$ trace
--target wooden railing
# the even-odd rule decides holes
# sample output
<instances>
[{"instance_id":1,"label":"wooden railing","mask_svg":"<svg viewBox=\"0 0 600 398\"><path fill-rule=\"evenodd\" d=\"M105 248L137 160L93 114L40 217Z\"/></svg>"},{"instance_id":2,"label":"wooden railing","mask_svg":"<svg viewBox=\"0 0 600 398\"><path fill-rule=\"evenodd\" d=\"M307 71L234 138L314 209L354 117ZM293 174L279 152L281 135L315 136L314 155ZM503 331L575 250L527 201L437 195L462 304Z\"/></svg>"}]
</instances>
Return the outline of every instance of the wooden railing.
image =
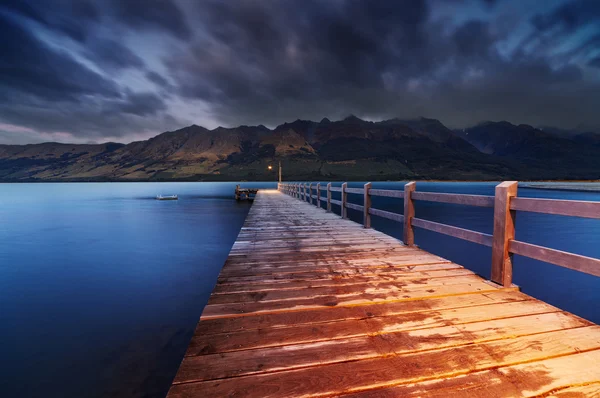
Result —
<instances>
[{"instance_id":1,"label":"wooden railing","mask_svg":"<svg viewBox=\"0 0 600 398\"><path fill-rule=\"evenodd\" d=\"M330 213L332 204L341 206L341 218L347 218L347 209L352 209L363 213L363 223L365 228L371 228L371 215L404 223L403 243L409 246L414 246L414 236L413 227L421 228L487 246L492 247L491 281L507 287L512 285L513 254L524 256L600 277L600 259L593 258L540 246L515 240L515 227L516 211L534 212L548 214L600 219L600 202L544 199L517 197L518 182L508 181L496 186L494 196L422 192L416 191L416 182L407 183L402 190L373 189L370 182L365 184L363 188L349 188L345 182L339 187L333 187L331 182L324 186L319 183L282 183L277 187L282 192L321 207L321 201L326 201L326 210ZM492 235L422 219L415 217L414 201L425 201L494 208L494 223ZM372 207L371 200L372 196L377 196L404 199L403 214L396 213ZM353 204L348 201L348 194L363 195L363 205ZM341 201L332 199L332 192L340 192ZM321 196L321 191L326 191L326 196Z\"/></svg>"}]
</instances>

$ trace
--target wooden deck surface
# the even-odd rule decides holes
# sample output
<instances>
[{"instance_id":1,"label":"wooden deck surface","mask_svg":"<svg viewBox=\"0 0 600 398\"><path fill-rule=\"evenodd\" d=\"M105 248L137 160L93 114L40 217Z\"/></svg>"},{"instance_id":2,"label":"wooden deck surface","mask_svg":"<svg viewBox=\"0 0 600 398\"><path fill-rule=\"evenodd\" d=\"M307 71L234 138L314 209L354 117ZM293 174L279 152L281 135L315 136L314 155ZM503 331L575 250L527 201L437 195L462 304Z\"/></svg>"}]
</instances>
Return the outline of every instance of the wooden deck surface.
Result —
<instances>
[{"instance_id":1,"label":"wooden deck surface","mask_svg":"<svg viewBox=\"0 0 600 398\"><path fill-rule=\"evenodd\" d=\"M280 397L303 396L400 397L577 397L600 396L600 327L571 314L519 292L516 288L499 288L459 265L419 249L406 247L400 241L273 190L260 190L205 309L167 397Z\"/></svg>"}]
</instances>

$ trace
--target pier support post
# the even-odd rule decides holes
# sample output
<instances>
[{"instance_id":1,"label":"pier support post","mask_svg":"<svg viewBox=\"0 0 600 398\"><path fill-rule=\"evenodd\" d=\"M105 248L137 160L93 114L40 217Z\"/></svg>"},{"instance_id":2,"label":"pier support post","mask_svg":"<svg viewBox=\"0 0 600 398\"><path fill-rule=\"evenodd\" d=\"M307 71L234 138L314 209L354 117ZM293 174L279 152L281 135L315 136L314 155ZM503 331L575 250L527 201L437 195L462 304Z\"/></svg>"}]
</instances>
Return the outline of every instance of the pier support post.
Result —
<instances>
[{"instance_id":1,"label":"pier support post","mask_svg":"<svg viewBox=\"0 0 600 398\"><path fill-rule=\"evenodd\" d=\"M320 188L320 183L317 183L316 187L317 195L317 207L321 208L320 193L321 189Z\"/></svg>"},{"instance_id":2,"label":"pier support post","mask_svg":"<svg viewBox=\"0 0 600 398\"><path fill-rule=\"evenodd\" d=\"M414 233L412 225L412 219L415 213L414 207L414 203L412 199L412 192L414 192L416 188L416 182L408 182L404 187L404 229L403 240L405 245L410 246L414 246Z\"/></svg>"},{"instance_id":3,"label":"pier support post","mask_svg":"<svg viewBox=\"0 0 600 398\"><path fill-rule=\"evenodd\" d=\"M492 259L491 280L505 287L511 286L512 282L512 253L509 252L509 241L514 239L515 235L515 220L516 212L510 209L510 204L511 198L517 195L518 182L512 181L507 181L496 186L495 191L494 214L493 240L492 245Z\"/></svg>"},{"instance_id":4,"label":"pier support post","mask_svg":"<svg viewBox=\"0 0 600 398\"><path fill-rule=\"evenodd\" d=\"M369 212L369 210L371 207L371 196L369 192L371 188L371 182L369 182L364 185L364 191L363 216L363 220L364 228L371 228L371 216Z\"/></svg>"},{"instance_id":5,"label":"pier support post","mask_svg":"<svg viewBox=\"0 0 600 398\"><path fill-rule=\"evenodd\" d=\"M347 200L347 191L346 193L347 184L348 183L344 182L341 187L341 217L345 219L347 218L347 206L346 208Z\"/></svg>"},{"instance_id":6,"label":"pier support post","mask_svg":"<svg viewBox=\"0 0 600 398\"><path fill-rule=\"evenodd\" d=\"M331 183L328 183L327 186L327 212L331 212L331 195L332 197L331 190Z\"/></svg>"}]
</instances>

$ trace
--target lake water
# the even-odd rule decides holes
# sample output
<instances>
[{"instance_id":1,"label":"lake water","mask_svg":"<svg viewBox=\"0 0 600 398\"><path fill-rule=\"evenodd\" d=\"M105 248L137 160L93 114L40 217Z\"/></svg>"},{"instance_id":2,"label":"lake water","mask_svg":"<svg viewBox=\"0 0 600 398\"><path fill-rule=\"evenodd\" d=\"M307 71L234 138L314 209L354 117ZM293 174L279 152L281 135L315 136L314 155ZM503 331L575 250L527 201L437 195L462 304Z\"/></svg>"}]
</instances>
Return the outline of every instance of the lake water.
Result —
<instances>
[{"instance_id":1,"label":"lake water","mask_svg":"<svg viewBox=\"0 0 600 398\"><path fill-rule=\"evenodd\" d=\"M86 397L161 397L165 395L221 268L251 204L233 200L234 183L79 183L75 184L0 184L0 350L1 354L0 387L3 396ZM515 256L514 278L525 292L600 324L600 279L556 266ZM520 212L517 216L516 239L594 257L600 258L600 221ZM489 277L491 252L489 248L416 228L416 243L425 249L464 265L485 277ZM485 232L492 233L492 209L423 202L416 202L416 217ZM493 195L494 183L418 183L417 190ZM519 196L600 201L600 193L520 189ZM402 237L402 225L374 217L372 226L398 238ZM373 197L373 207L402 213L403 200ZM155 194L179 194L180 201L155 201ZM402 189L403 183L373 183L376 188ZM243 183L245 187L275 187L275 183ZM361 204L361 195L348 195L351 202ZM361 221L361 214L349 209L351 219Z\"/></svg>"}]
</instances>

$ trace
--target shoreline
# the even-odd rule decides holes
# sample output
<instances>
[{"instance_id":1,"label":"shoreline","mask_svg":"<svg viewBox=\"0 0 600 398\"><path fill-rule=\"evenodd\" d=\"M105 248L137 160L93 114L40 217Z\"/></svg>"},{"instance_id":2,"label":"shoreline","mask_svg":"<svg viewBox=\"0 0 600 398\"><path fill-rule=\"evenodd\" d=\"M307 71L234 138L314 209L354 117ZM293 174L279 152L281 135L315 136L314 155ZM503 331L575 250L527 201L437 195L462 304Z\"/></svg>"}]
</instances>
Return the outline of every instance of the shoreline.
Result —
<instances>
[{"instance_id":1,"label":"shoreline","mask_svg":"<svg viewBox=\"0 0 600 398\"><path fill-rule=\"evenodd\" d=\"M558 183L550 183L546 182L542 183L527 183L519 184L519 188L546 190L572 191L589 192L600 192L600 183L596 181L592 182L588 182L584 183L580 182ZM588 185L593 184L595 185Z\"/></svg>"}]
</instances>

